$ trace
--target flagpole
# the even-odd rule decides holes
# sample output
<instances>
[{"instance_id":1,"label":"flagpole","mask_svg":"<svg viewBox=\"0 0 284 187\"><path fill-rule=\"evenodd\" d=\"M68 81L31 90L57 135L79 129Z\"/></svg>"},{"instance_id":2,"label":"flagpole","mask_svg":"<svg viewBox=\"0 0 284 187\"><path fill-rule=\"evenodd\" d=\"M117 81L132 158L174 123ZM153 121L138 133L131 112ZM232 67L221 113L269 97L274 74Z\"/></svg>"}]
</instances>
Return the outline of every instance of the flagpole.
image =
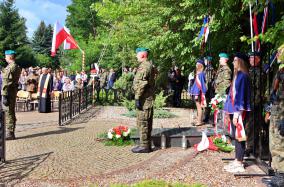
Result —
<instances>
[{"instance_id":1,"label":"flagpole","mask_svg":"<svg viewBox=\"0 0 284 187\"><path fill-rule=\"evenodd\" d=\"M252 23L252 10L251 3L249 3L249 8L250 12L249 10L250 14L250 21L251 35L251 40L252 38L251 44L251 48L252 52L254 52L253 37L253 30L252 26L253 28Z\"/></svg>"},{"instance_id":2,"label":"flagpole","mask_svg":"<svg viewBox=\"0 0 284 187\"><path fill-rule=\"evenodd\" d=\"M77 43L77 47L78 47L82 54L82 71L86 70L85 69L85 52L81 49L79 45Z\"/></svg>"}]
</instances>

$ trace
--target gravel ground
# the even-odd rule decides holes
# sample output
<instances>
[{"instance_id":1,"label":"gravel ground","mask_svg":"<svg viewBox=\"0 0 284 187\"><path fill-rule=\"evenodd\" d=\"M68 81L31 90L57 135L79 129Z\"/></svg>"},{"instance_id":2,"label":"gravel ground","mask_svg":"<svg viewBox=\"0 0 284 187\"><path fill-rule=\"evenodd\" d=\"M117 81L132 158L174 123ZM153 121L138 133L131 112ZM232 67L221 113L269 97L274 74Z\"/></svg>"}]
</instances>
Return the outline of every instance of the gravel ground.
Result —
<instances>
[{"instance_id":1,"label":"gravel ground","mask_svg":"<svg viewBox=\"0 0 284 187\"><path fill-rule=\"evenodd\" d=\"M232 174L223 171L224 162L222 162L221 158L232 158L234 153L229 154L225 153L208 151L197 154L193 148L183 150L180 148L170 148L163 150L156 150L150 154L145 154L144 159L139 159L129 156L129 166L125 167L120 167L116 162L111 169L107 166L105 171L95 172L97 171L89 172L83 171L75 176L70 176L74 171L69 166L70 172L66 174L63 173L61 177L55 177L51 176L42 178L35 178L27 176L15 186L39 187L77 186L89 186L91 183L99 186L108 186L114 183L130 184L147 179L160 179L172 182L182 182L190 184L199 183L212 187L218 186L223 187L239 186L246 187L263 186L260 181L260 178L237 178ZM99 128L99 124L106 126L100 129L108 129L108 126L119 125L126 125L132 127L136 126L136 119L126 117L120 115L127 112L123 107L110 107L100 107L100 111L96 110L96 115L91 118L86 124L75 124L71 127L94 125L94 132ZM169 109L177 117L170 119L154 119L154 128L183 127L188 127L191 123L191 111L188 109ZM106 155L105 158L110 158L109 162L115 161L119 163L121 159L112 157L111 155ZM132 147L126 147L120 150L112 149L117 152L129 151ZM39 164L38 171L45 164ZM68 168L68 166L62 165L62 170ZM35 176L40 175L35 173L30 173ZM136 156L143 157L143 153ZM94 160L94 162L99 162L99 160ZM85 132L89 132L88 128ZM87 153L91 150L86 150ZM52 168L57 168L57 165ZM98 146L102 148L103 146ZM106 147L105 149L110 149Z\"/></svg>"}]
</instances>

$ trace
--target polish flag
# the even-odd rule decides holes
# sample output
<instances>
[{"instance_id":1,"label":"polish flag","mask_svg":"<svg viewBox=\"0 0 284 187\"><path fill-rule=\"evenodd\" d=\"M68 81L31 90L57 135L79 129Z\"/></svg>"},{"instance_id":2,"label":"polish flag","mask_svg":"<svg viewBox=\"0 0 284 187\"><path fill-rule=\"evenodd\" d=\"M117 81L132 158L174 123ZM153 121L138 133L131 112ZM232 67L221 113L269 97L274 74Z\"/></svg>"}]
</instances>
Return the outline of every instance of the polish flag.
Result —
<instances>
[{"instance_id":1,"label":"polish flag","mask_svg":"<svg viewBox=\"0 0 284 187\"><path fill-rule=\"evenodd\" d=\"M68 28L64 27L65 31L69 34L68 36L64 41L64 50L78 49L78 45L74 38L72 37Z\"/></svg>"},{"instance_id":2,"label":"polish flag","mask_svg":"<svg viewBox=\"0 0 284 187\"><path fill-rule=\"evenodd\" d=\"M55 56L56 55L56 51L63 42L67 39L69 43L74 43L71 41L75 41L72 36L68 32L65 27L61 26L58 21L57 21L54 26L54 29L52 43L51 56Z\"/></svg>"}]
</instances>

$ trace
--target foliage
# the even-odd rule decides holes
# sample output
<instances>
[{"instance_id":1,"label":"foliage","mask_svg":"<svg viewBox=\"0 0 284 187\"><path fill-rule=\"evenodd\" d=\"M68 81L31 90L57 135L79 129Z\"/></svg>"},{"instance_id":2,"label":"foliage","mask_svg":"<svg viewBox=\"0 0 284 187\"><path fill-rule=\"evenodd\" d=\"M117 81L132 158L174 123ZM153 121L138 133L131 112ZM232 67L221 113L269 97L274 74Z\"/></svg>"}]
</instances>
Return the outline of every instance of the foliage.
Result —
<instances>
[{"instance_id":1,"label":"foliage","mask_svg":"<svg viewBox=\"0 0 284 187\"><path fill-rule=\"evenodd\" d=\"M33 51L37 53L38 54L43 54L47 56L48 58L50 55L51 48L52 42L52 34L53 30L51 25L46 26L44 22L45 21L41 21L37 29L33 34L32 41L31 46L32 44Z\"/></svg>"},{"instance_id":2,"label":"foliage","mask_svg":"<svg viewBox=\"0 0 284 187\"><path fill-rule=\"evenodd\" d=\"M0 53L2 53L2 55L5 50L11 49L16 51L17 52L16 61L20 66L27 67L33 64L35 61L32 50L28 44L28 41L26 33L25 19L19 15L18 10L16 9L14 4L15 4L14 0L7 0L5 1L1 1L0 6Z\"/></svg>"},{"instance_id":3,"label":"foliage","mask_svg":"<svg viewBox=\"0 0 284 187\"><path fill-rule=\"evenodd\" d=\"M135 109L135 100L129 100L125 98L123 98L122 105L127 108L128 111L134 111Z\"/></svg>"},{"instance_id":4,"label":"foliage","mask_svg":"<svg viewBox=\"0 0 284 187\"><path fill-rule=\"evenodd\" d=\"M152 117L157 118L172 118L176 116L177 115L175 115L172 113L166 110L160 109L158 109L154 111L154 116Z\"/></svg>"},{"instance_id":5,"label":"foliage","mask_svg":"<svg viewBox=\"0 0 284 187\"><path fill-rule=\"evenodd\" d=\"M97 28L99 24L99 21L96 15L96 12L92 11L91 12L90 6L91 8L92 3L98 2L98 0L72 0L72 3L67 7L67 11L69 15L66 20L67 27L68 26L71 30L71 34L72 32L74 36L81 36L83 40L87 41L88 40L90 35L95 38L97 34Z\"/></svg>"},{"instance_id":6,"label":"foliage","mask_svg":"<svg viewBox=\"0 0 284 187\"><path fill-rule=\"evenodd\" d=\"M172 113L166 110L160 109L158 109L154 111L153 118L172 118L176 116L177 115L175 115ZM134 110L130 110L132 111L129 111L125 114L121 114L124 116L128 117L133 118L137 117L137 112Z\"/></svg>"},{"instance_id":7,"label":"foliage","mask_svg":"<svg viewBox=\"0 0 284 187\"><path fill-rule=\"evenodd\" d=\"M218 149L219 150L225 152L230 152L234 150L234 145L233 147L230 141L226 139L225 135L217 135L209 138L213 139L212 140L214 144Z\"/></svg>"},{"instance_id":8,"label":"foliage","mask_svg":"<svg viewBox=\"0 0 284 187\"><path fill-rule=\"evenodd\" d=\"M51 58L48 56L44 54L38 53L36 53L35 56L37 63L38 66L41 67L50 67L51 63Z\"/></svg>"},{"instance_id":9,"label":"foliage","mask_svg":"<svg viewBox=\"0 0 284 187\"><path fill-rule=\"evenodd\" d=\"M249 51L250 45L242 42L240 38L243 36L250 37L250 25L248 13L248 6L249 0L225 0L215 1L193 0L179 0L175 1L167 0L118 0L114 1L108 0L101 1L91 0L73 0L68 9L69 14L67 18L67 23L75 37L79 42L81 46L83 40L86 44L82 49L89 48L89 42L92 42L91 48L97 49L93 53L89 53L93 61L88 61L87 63L99 62L101 67L112 67L117 70L125 66L137 66L136 62L134 49L139 46L149 47L151 50L151 56L159 70L158 80L157 81L158 85L164 87L166 82L166 73L173 64L182 67L185 75L194 69L194 60L210 53L213 57L213 64L217 64L218 54L222 51L232 54L236 51ZM277 10L276 21L279 23L274 27L270 25L267 34L263 36L263 40L278 45L283 23L278 22L283 15L281 0L276 0ZM204 49L201 49L201 40L197 39L203 20L204 16L210 14L211 18L209 39ZM72 57L73 64L79 64L81 57L77 54ZM263 10L265 0L261 0L256 8Z\"/></svg>"},{"instance_id":10,"label":"foliage","mask_svg":"<svg viewBox=\"0 0 284 187\"><path fill-rule=\"evenodd\" d=\"M126 90L130 88L131 88L133 82L134 76L134 74L132 73L123 73L121 77L114 83L114 87L117 89Z\"/></svg>"},{"instance_id":11,"label":"foliage","mask_svg":"<svg viewBox=\"0 0 284 187\"><path fill-rule=\"evenodd\" d=\"M164 96L164 91L161 91L160 93L156 95L154 103L154 109L160 109L164 107L165 105L166 107L166 100L168 97L169 96Z\"/></svg>"}]
</instances>

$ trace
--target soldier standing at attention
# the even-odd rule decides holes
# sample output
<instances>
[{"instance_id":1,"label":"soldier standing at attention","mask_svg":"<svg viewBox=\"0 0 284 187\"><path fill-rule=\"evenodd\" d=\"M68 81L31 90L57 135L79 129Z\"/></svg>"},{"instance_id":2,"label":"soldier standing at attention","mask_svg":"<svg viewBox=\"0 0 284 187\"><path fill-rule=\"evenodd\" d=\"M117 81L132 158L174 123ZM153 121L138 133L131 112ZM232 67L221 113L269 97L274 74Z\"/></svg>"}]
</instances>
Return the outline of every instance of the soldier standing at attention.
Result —
<instances>
[{"instance_id":1,"label":"soldier standing at attention","mask_svg":"<svg viewBox=\"0 0 284 187\"><path fill-rule=\"evenodd\" d=\"M133 87L135 95L135 103L137 110L137 124L140 134L140 145L132 149L132 153L147 153L151 152L151 135L153 119L153 106L155 86L155 73L152 62L148 60L149 49L145 48L137 48L136 51L137 55L137 59L140 64L134 78Z\"/></svg>"},{"instance_id":2,"label":"soldier standing at attention","mask_svg":"<svg viewBox=\"0 0 284 187\"><path fill-rule=\"evenodd\" d=\"M251 85L251 108L253 112L250 112L249 115L250 115L246 125L247 142L246 155L249 157L250 153L254 153L255 156L259 154L259 135L263 120L262 119L262 109L261 104L262 106L262 101L261 97L263 96L263 89L265 88L264 84L265 84L264 76L262 75L261 77L261 54L258 52L251 52L253 53L249 53L250 59L249 57L250 66L249 70L249 74ZM255 121L256 123L253 122Z\"/></svg>"},{"instance_id":3,"label":"soldier standing at attention","mask_svg":"<svg viewBox=\"0 0 284 187\"><path fill-rule=\"evenodd\" d=\"M18 83L21 71L20 67L15 63L15 51L11 50L6 50L5 53L5 60L6 60L8 64L6 68L4 69L3 74L2 96L2 98L3 108L5 112L6 126L6 139L9 140L14 140L15 138L15 128L16 124L15 107L17 91L18 87Z\"/></svg>"},{"instance_id":4,"label":"soldier standing at attention","mask_svg":"<svg viewBox=\"0 0 284 187\"><path fill-rule=\"evenodd\" d=\"M284 186L284 44L279 47L277 57L279 63L280 61L279 69L274 80L272 93L270 99L273 105L271 111L269 135L269 145L272 158L272 162L271 167L276 171L275 176L273 176L270 182L270 186L280 187Z\"/></svg>"},{"instance_id":5,"label":"soldier standing at attention","mask_svg":"<svg viewBox=\"0 0 284 187\"><path fill-rule=\"evenodd\" d=\"M215 93L220 95L221 96L225 94L226 94L227 90L230 86L231 82L231 76L232 72L227 63L228 63L229 58L228 54L224 53L220 53L219 55L220 59L220 61L219 59L220 64L218 68L215 80Z\"/></svg>"}]
</instances>

